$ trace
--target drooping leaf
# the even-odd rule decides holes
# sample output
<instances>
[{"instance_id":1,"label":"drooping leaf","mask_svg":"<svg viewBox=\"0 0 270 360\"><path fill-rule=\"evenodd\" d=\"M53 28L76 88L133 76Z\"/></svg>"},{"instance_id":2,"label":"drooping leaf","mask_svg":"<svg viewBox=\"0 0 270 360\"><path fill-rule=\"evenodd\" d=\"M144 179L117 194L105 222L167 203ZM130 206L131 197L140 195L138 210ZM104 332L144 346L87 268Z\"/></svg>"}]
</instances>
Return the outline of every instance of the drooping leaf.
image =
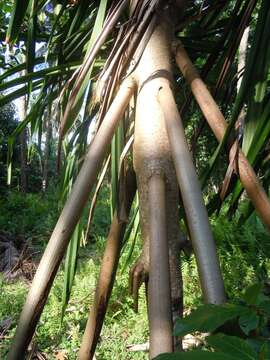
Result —
<instances>
[{"instance_id":1,"label":"drooping leaf","mask_svg":"<svg viewBox=\"0 0 270 360\"><path fill-rule=\"evenodd\" d=\"M212 332L225 323L230 320L235 319L242 315L246 314L250 310L242 306L230 304L218 305L206 304L193 311L191 314L182 319L178 319L176 323L174 332L176 336L183 336L187 334L191 333L195 331L208 332Z\"/></svg>"},{"instance_id":2,"label":"drooping leaf","mask_svg":"<svg viewBox=\"0 0 270 360\"><path fill-rule=\"evenodd\" d=\"M132 254L134 250L138 233L139 229L140 222L139 217L139 210L138 197L136 197L136 203L133 216L124 235L123 244L125 248L128 242L130 243L127 255L122 269L121 272L124 273L127 267L130 263L131 262Z\"/></svg>"},{"instance_id":3,"label":"drooping leaf","mask_svg":"<svg viewBox=\"0 0 270 360\"><path fill-rule=\"evenodd\" d=\"M63 321L64 313L67 305L70 298L71 292L72 287L76 271L79 245L80 243L81 231L81 227L80 222L79 222L76 227L73 234L68 247L65 261L64 282L62 301L61 322Z\"/></svg>"},{"instance_id":4,"label":"drooping leaf","mask_svg":"<svg viewBox=\"0 0 270 360\"><path fill-rule=\"evenodd\" d=\"M256 312L257 311L255 311L251 309L250 312L239 317L239 324L244 333L248 336L250 332L250 331L255 330L258 326L259 322L259 318Z\"/></svg>"},{"instance_id":5,"label":"drooping leaf","mask_svg":"<svg viewBox=\"0 0 270 360\"><path fill-rule=\"evenodd\" d=\"M109 164L110 160L110 156L109 156L105 163L102 170L93 196L92 197L91 206L90 206L88 218L86 230L84 235L83 240L84 244L86 244L89 234L90 230L90 226L91 226L98 198L98 195L104 180Z\"/></svg>"},{"instance_id":6,"label":"drooping leaf","mask_svg":"<svg viewBox=\"0 0 270 360\"><path fill-rule=\"evenodd\" d=\"M254 284L249 287L248 287L243 296L243 298L248 305L257 305L260 299L260 297L262 293L263 284L261 283L257 283L255 284Z\"/></svg>"},{"instance_id":7,"label":"drooping leaf","mask_svg":"<svg viewBox=\"0 0 270 360\"><path fill-rule=\"evenodd\" d=\"M60 136L62 139L66 132L77 117L83 102L85 92L87 88L91 75L93 67L93 60L89 66L88 62L89 52L90 52L96 40L102 29L107 5L107 0L101 1L99 6L98 11L92 33L88 45L89 50L86 55L81 69L79 73L73 89L66 109L61 122ZM87 69L84 72L83 69Z\"/></svg>"},{"instance_id":8,"label":"drooping leaf","mask_svg":"<svg viewBox=\"0 0 270 360\"><path fill-rule=\"evenodd\" d=\"M78 68L79 64L79 62L75 62L73 63L60 65L47 68L33 72L29 73L26 75L21 76L5 82L1 82L0 87L0 91L8 90L9 89L16 86L27 83L32 80L41 79L45 78L45 76L50 77L56 77L60 75L74 71L74 69Z\"/></svg>"},{"instance_id":9,"label":"drooping leaf","mask_svg":"<svg viewBox=\"0 0 270 360\"><path fill-rule=\"evenodd\" d=\"M21 28L29 3L30 0L16 0L13 6L13 9L10 20L6 36L6 42L10 44L13 44L16 40Z\"/></svg>"},{"instance_id":10,"label":"drooping leaf","mask_svg":"<svg viewBox=\"0 0 270 360\"><path fill-rule=\"evenodd\" d=\"M256 352L252 348L245 340L238 337L225 335L226 334L216 334L206 338L207 343L216 351L219 351L242 360L254 360L258 359Z\"/></svg>"},{"instance_id":11,"label":"drooping leaf","mask_svg":"<svg viewBox=\"0 0 270 360\"><path fill-rule=\"evenodd\" d=\"M1 107L22 96L23 96L28 93L28 86L24 86L16 90L15 90L0 98L0 107ZM39 79L34 82L33 83L32 89L35 90L41 88L44 82L44 80L43 79Z\"/></svg>"},{"instance_id":12,"label":"drooping leaf","mask_svg":"<svg viewBox=\"0 0 270 360\"><path fill-rule=\"evenodd\" d=\"M111 144L111 220L113 217L113 215L118 206L118 189L119 173L120 157L123 149L124 143L124 130L123 125L124 124L120 123L116 131Z\"/></svg>"},{"instance_id":13,"label":"drooping leaf","mask_svg":"<svg viewBox=\"0 0 270 360\"><path fill-rule=\"evenodd\" d=\"M30 8L29 15L29 20L27 36L26 49L26 69L28 73L33 72L35 61L36 33L37 21L37 17L35 11L36 6L37 4L37 0L30 0L29 7ZM31 94L31 86L29 90Z\"/></svg>"}]
</instances>

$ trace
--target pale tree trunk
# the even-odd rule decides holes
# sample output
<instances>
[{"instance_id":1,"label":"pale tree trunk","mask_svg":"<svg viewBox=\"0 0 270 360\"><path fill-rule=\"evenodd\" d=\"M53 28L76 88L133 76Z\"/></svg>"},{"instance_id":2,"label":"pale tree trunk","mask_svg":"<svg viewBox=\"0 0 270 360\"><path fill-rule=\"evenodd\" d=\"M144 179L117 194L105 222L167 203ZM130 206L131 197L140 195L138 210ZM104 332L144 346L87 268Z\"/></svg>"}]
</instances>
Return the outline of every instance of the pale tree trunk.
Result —
<instances>
[{"instance_id":1,"label":"pale tree trunk","mask_svg":"<svg viewBox=\"0 0 270 360\"><path fill-rule=\"evenodd\" d=\"M156 27L146 47L135 72L138 89L136 112L134 150L134 167L137 177L140 205L140 218L144 245L142 255L135 266L134 274L143 273L142 277L149 273L149 289L148 293L149 305L150 339L150 359L163 352L173 352L173 347L169 340L172 335L170 322L182 313L182 282L180 268L179 240L181 236L179 227L178 208L179 201L178 192L178 183L180 188L197 261L204 298L206 302L215 303L223 303L225 299L224 287L215 246L195 169L190 155L179 115L175 103L171 98L172 94L169 86L173 81L173 76L171 68L171 48L173 37L173 14L179 14L180 8L176 8L176 3L171 3L159 11ZM157 188L156 182L162 182L161 178L165 183L159 185L160 190L164 188L165 210L165 216L160 214L160 223L165 223L166 232L153 232L153 221L157 225L155 218L151 216L156 199L159 195L161 209L163 197L150 186ZM169 257L169 288L165 293L167 274L160 274L159 269L166 272L166 251L164 247L164 236L167 240ZM166 296L170 297L172 312L166 311L168 305ZM164 256L157 256L159 249L163 249Z\"/></svg>"},{"instance_id":2,"label":"pale tree trunk","mask_svg":"<svg viewBox=\"0 0 270 360\"><path fill-rule=\"evenodd\" d=\"M51 120L50 113L48 113L46 121L46 135L44 153L43 173L42 186L42 191L45 192L48 186L48 178L49 164L49 160L51 151L52 131L52 125Z\"/></svg>"},{"instance_id":3,"label":"pale tree trunk","mask_svg":"<svg viewBox=\"0 0 270 360\"><path fill-rule=\"evenodd\" d=\"M151 358L162 352L173 350L168 337L172 337L172 324L169 325L173 318L181 316L182 312L182 282L180 268L180 253L179 242L180 234L178 212L179 199L178 194L178 186L162 111L158 102L158 92L163 78L173 79L171 68L171 56L170 47L173 33L172 18L168 12L164 12L163 16L157 19L158 25L154 31L145 49L142 57L136 69L136 78L138 85L138 95L136 107L134 150L134 168L136 172L140 204L140 219L143 242L143 252L135 267L134 274L140 270L145 278L149 272L149 296L150 344L150 354ZM165 195L165 222L167 242L169 257L169 285L171 293L171 305L172 311L166 313L167 319L163 318L165 313L158 313L164 299L164 308L167 307L167 301L164 297L160 297L160 291L166 289L166 274L160 274L161 269L166 272L166 255L161 259L164 263L156 265L155 260L157 256L153 255L165 247L155 239L149 240L152 226L150 219L151 206L149 200L149 191L153 192L150 187L153 180L157 175L163 178ZM155 325L164 323L165 332L161 329L155 329ZM152 249L149 259L149 242ZM158 295L153 296L154 292ZM160 284L157 279L160 278Z\"/></svg>"}]
</instances>

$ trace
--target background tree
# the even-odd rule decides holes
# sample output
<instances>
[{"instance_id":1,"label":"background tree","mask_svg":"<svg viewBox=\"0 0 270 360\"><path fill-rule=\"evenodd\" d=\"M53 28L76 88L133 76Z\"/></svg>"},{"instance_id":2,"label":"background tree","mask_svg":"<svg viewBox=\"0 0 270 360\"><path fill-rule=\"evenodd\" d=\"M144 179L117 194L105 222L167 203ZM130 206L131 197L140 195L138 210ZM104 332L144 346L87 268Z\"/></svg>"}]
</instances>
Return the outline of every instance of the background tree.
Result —
<instances>
[{"instance_id":1,"label":"background tree","mask_svg":"<svg viewBox=\"0 0 270 360\"><path fill-rule=\"evenodd\" d=\"M14 105L8 104L1 109L0 120L0 151L1 157L0 155L1 177L1 191L5 191L7 169L6 164L7 164L8 146L8 138L13 132L16 128L18 124L16 117ZM14 148L14 164L19 165L19 146L16 142L16 146ZM18 178L16 181L18 182Z\"/></svg>"}]
</instances>

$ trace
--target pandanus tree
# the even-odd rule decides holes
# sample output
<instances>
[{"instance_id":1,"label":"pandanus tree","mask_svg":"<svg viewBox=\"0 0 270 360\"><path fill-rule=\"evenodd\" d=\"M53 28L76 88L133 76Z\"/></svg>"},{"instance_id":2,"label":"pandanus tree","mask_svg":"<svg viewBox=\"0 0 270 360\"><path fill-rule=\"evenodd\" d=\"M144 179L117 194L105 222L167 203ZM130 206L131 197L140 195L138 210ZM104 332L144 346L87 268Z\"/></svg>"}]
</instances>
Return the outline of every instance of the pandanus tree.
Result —
<instances>
[{"instance_id":1,"label":"pandanus tree","mask_svg":"<svg viewBox=\"0 0 270 360\"><path fill-rule=\"evenodd\" d=\"M269 140L269 44L270 12L268 0L208 1L161 0L69 1L17 0L14 4L7 31L6 42L11 47L25 41L26 62L7 69L1 76L0 91L9 90L0 100L0 106L20 96L36 93L36 98L25 119L10 139L11 147L15 136L29 123L32 134L42 131L42 123L52 107L58 108L59 128L58 165L65 173L64 181L66 202L41 260L21 314L15 336L8 357L13 360L22 358L33 335L58 269L66 252L66 301L75 271L81 214L94 188L95 192L91 208L89 225L100 185L111 162L112 198L112 222L101 267L93 305L90 312L78 357L82 359L93 359L114 281L130 211L135 195L138 190L140 222L143 244L141 255L130 271L130 287L137 304L139 286L146 282L150 336L150 359L163 352L172 352L182 347L178 339L173 339L172 332L174 319L182 314L182 284L180 268L180 251L185 241L179 227L179 213L184 218L197 262L204 302L219 304L227 301L216 249L207 214L220 209L221 201L227 196L231 211L236 210L244 190L250 200L245 216L255 209L265 226L270 230L270 204L267 194L269 183L267 148ZM213 132L219 144L199 180L185 135L182 117L188 127L195 101L202 115L193 127L195 144L207 124ZM228 159L228 169L220 192L211 198L206 209L201 190L217 166L217 160L225 154ZM251 30L244 68L237 71L237 51L245 30L249 25ZM91 123L95 123L95 134L91 143L87 146L87 134ZM45 45L45 53L38 57L34 47L38 43ZM24 69L26 74L18 78L9 77ZM256 173L264 177L261 184ZM36 64L45 64L37 70ZM82 120L78 125L76 121L79 116ZM244 119L238 115L244 111Z\"/></svg>"}]
</instances>

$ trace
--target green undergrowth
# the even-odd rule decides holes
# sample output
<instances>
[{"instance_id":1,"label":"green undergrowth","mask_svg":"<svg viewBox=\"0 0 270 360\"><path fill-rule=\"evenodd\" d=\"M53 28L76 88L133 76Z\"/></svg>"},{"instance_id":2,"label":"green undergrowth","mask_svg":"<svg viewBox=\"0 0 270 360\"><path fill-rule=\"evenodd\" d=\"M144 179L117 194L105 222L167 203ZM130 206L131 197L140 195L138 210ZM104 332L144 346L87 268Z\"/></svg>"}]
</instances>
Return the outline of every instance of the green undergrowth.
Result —
<instances>
[{"instance_id":1,"label":"green undergrowth","mask_svg":"<svg viewBox=\"0 0 270 360\"><path fill-rule=\"evenodd\" d=\"M242 291L255 282L268 280L270 276L270 235L255 213L242 225L238 224L239 213L234 219L229 219L225 212L216 217L211 218L211 222L213 233L217 246L226 292L228 299L232 299L241 297ZM194 254L190 258L184 257L182 263L182 268L185 292L184 302L187 309L195 307L202 303L202 297L200 289L198 274Z\"/></svg>"},{"instance_id":2,"label":"green undergrowth","mask_svg":"<svg viewBox=\"0 0 270 360\"><path fill-rule=\"evenodd\" d=\"M55 359L55 354L59 351L65 353L69 359L75 359L86 323L89 309L92 302L105 238L99 238L99 245L89 246L81 250L78 268L70 302L67 307L62 326L60 323L62 298L63 268L58 274L39 324L34 341L38 344L38 349L48 355L50 359ZM127 346L133 344L140 344L146 342L148 337L145 301L143 297L143 289L141 289L140 314L135 314L132 308L132 300L128 294L128 274L118 274L110 305L99 345L97 351L97 359L114 359L116 355L118 359L147 359L145 353L128 353ZM2 282L0 292L0 320L12 316L12 329L7 335L13 335L21 306L22 306L28 286L21 280L11 284ZM6 350L9 345L10 339L9 337L0 343L0 358L5 359Z\"/></svg>"},{"instance_id":3,"label":"green undergrowth","mask_svg":"<svg viewBox=\"0 0 270 360\"><path fill-rule=\"evenodd\" d=\"M34 340L39 350L47 355L49 359L55 359L57 352L66 355L68 359L75 359L86 323L89 309L92 302L97 278L104 248L109 224L109 214L108 189L105 188L97 207L94 219L90 240L86 246L80 248L77 273L72 291L71 298L62 324L60 323L64 274L62 266L57 276L41 319ZM212 218L213 233L218 246L220 260L225 282L227 295L230 299L237 298L248 285L268 277L270 268L269 259L269 235L255 215L244 225L239 227L236 220L229 220L221 214L219 218ZM128 346L134 344L142 344L148 342L148 330L144 287L140 291L139 314L135 313L132 307L133 300L128 293L128 268L123 274L120 267L111 299L107 315L96 354L97 360L110 360L147 359L149 355L145 352L132 352L128 350ZM29 194L25 195L10 193L7 198L1 200L1 207L0 224L2 229L14 234L22 234L31 244L35 248L44 249L57 217L58 209L55 190L51 190L44 196ZM29 285L22 278L8 284L2 277L0 283L0 328L6 319L11 319L12 324L0 341L0 359L5 359ZM182 269L184 284L185 300L185 307L187 311L201 304L202 300L195 260L193 255L189 258L182 255ZM139 255L141 242L138 238L132 257L132 264ZM122 268L128 255L129 246L127 245L120 261Z\"/></svg>"},{"instance_id":4,"label":"green undergrowth","mask_svg":"<svg viewBox=\"0 0 270 360\"><path fill-rule=\"evenodd\" d=\"M25 194L14 190L7 192L0 197L0 206L1 210L0 215L0 229L9 233L15 236L20 235L31 244L33 242L36 248L38 246L44 247L46 243L58 215L58 204L57 199L58 191L52 188L45 194L39 193L29 193Z\"/></svg>"},{"instance_id":5,"label":"green undergrowth","mask_svg":"<svg viewBox=\"0 0 270 360\"><path fill-rule=\"evenodd\" d=\"M46 354L49 359L55 359L58 352L65 354L69 360L76 359L76 354L78 350L86 323L90 306L92 302L97 278L104 248L109 225L109 218L110 210L107 198L108 189L104 188L96 209L94 221L88 245L80 247L77 272L70 300L62 324L60 320L61 316L62 296L64 278L63 265L57 276L38 326L34 341L40 351ZM128 292L128 270L122 274L120 269L118 273L104 326L96 353L97 359L147 359L146 352L131 352L127 350L128 345L145 343L148 339L148 331L144 293L144 288L140 290L139 314L135 313L132 306L133 301ZM2 200L1 205L6 211L1 212L0 219L1 228L15 236L22 234L32 247L40 250L44 248L57 218L58 206L55 200L58 194L52 191L44 196L33 194L10 193ZM2 276L0 286L0 325L8 319L12 319L12 324L9 330L0 341L0 359L5 359L27 292L29 285L24 279L18 279L11 283L6 282ZM122 268L128 253L128 246L121 259ZM134 260L139 254L139 247L135 247L134 254Z\"/></svg>"}]
</instances>

